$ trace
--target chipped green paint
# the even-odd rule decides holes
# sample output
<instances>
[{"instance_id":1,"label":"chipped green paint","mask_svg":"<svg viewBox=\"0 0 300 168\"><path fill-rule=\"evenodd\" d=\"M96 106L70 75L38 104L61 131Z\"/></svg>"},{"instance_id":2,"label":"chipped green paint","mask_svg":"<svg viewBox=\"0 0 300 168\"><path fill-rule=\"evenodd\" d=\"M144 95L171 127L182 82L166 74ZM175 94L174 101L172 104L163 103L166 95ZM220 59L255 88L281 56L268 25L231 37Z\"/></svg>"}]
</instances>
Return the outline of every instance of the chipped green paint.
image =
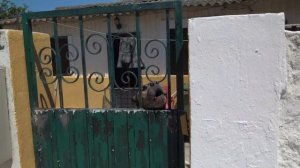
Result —
<instances>
[{"instance_id":1,"label":"chipped green paint","mask_svg":"<svg viewBox=\"0 0 300 168\"><path fill-rule=\"evenodd\" d=\"M37 158L37 167L46 168L52 168L56 167L63 168L94 168L98 167L105 168L165 168L170 167L168 163L168 156L171 151L168 150L168 143L173 140L168 137L170 133L169 124L170 111L118 110L119 111L109 110L71 110L51 109L49 110L41 110L33 112L33 128L35 131L35 150Z\"/></svg>"}]
</instances>

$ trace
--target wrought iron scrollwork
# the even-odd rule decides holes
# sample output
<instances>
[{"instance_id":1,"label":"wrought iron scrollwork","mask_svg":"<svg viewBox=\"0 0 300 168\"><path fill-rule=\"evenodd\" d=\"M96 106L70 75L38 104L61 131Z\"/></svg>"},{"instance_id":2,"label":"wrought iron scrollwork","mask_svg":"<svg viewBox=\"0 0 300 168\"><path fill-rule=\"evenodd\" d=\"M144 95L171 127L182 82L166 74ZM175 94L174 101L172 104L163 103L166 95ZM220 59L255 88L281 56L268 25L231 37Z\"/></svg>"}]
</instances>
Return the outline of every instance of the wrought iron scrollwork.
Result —
<instances>
[{"instance_id":1,"label":"wrought iron scrollwork","mask_svg":"<svg viewBox=\"0 0 300 168\"><path fill-rule=\"evenodd\" d=\"M42 82L46 84L52 84L56 82L57 79L58 78L53 76L53 72L52 69L46 67L42 67L44 68L40 69L39 74L39 76ZM53 77L53 80L49 81L47 81L47 78L50 78ZM42 76L43 74L44 78Z\"/></svg>"},{"instance_id":2,"label":"wrought iron scrollwork","mask_svg":"<svg viewBox=\"0 0 300 168\"><path fill-rule=\"evenodd\" d=\"M103 74L99 72L94 72L90 74L88 78L88 84L91 89L97 92L101 92L106 90L109 86L109 82L108 85L100 89L98 89L93 85L97 85L99 86L104 85L104 80L105 82L104 78L105 79Z\"/></svg>"},{"instance_id":3,"label":"wrought iron scrollwork","mask_svg":"<svg viewBox=\"0 0 300 168\"><path fill-rule=\"evenodd\" d=\"M50 64L52 61L52 57L51 53L55 55L56 55L56 53L54 49L50 47L45 47L41 49L38 55L40 63L44 65ZM47 50L51 50L49 51L47 53Z\"/></svg>"},{"instance_id":4,"label":"wrought iron scrollwork","mask_svg":"<svg viewBox=\"0 0 300 168\"><path fill-rule=\"evenodd\" d=\"M71 44L66 44L62 46L59 51L60 51L61 54L63 50L67 48L68 49L64 56L70 63L73 62L77 61L77 60L79 57L79 52L75 45ZM78 81L80 74L78 68L73 66L69 66L67 69L67 70L69 74L72 78L69 78L73 80L67 80L67 77L63 76L62 79L64 82L69 83L76 83L74 82ZM62 55L61 56L62 58Z\"/></svg>"},{"instance_id":5,"label":"wrought iron scrollwork","mask_svg":"<svg viewBox=\"0 0 300 168\"><path fill-rule=\"evenodd\" d=\"M120 81L118 82L122 82L118 84L118 83L115 79L114 83L117 88L123 91L127 91L131 89L128 88L133 88L138 87L138 78L136 74L132 71L128 70L128 71L123 72L121 75ZM134 83L132 86L131 81L135 82ZM120 84L124 85L122 86L118 85ZM126 87L126 86L130 86L131 87Z\"/></svg>"},{"instance_id":6,"label":"wrought iron scrollwork","mask_svg":"<svg viewBox=\"0 0 300 168\"><path fill-rule=\"evenodd\" d=\"M105 41L106 43L107 44L108 44L107 39L105 36L98 34L92 34L89 36L88 37L85 43L85 45L87 50L90 54L95 55L100 54L102 52L102 48L103 48L100 41L95 39L101 39ZM94 38L94 42L93 40Z\"/></svg>"},{"instance_id":7,"label":"wrought iron scrollwork","mask_svg":"<svg viewBox=\"0 0 300 168\"><path fill-rule=\"evenodd\" d=\"M85 46L88 53L92 55L98 55L102 53L103 47L101 41L104 42L105 42L106 47L109 45L107 40L106 36L99 34L95 33L97 34L92 34L88 36L85 42ZM88 85L93 91L100 92L104 91L109 88L109 82L106 86L105 83L105 79L104 75L100 72L92 72L88 77ZM98 88L96 87L97 85L98 87Z\"/></svg>"},{"instance_id":8,"label":"wrought iron scrollwork","mask_svg":"<svg viewBox=\"0 0 300 168\"><path fill-rule=\"evenodd\" d=\"M122 73L121 78L122 83L125 84L130 84L131 81L130 76L132 76L134 78L135 82L133 86L136 87L137 87L138 83L137 84L138 79L136 75L136 74L131 71L124 71L126 72Z\"/></svg>"},{"instance_id":9,"label":"wrought iron scrollwork","mask_svg":"<svg viewBox=\"0 0 300 168\"><path fill-rule=\"evenodd\" d=\"M52 84L57 81L57 77L54 77L51 64L53 59L53 55L56 55L56 53L54 49L50 47L43 47L38 54L38 58L40 65L44 65L44 67L40 66L41 68L38 69L39 73L39 76L42 82L46 84ZM48 81L46 80L50 78L53 78L53 80ZM47 67L47 66L51 66L51 67Z\"/></svg>"},{"instance_id":10,"label":"wrought iron scrollwork","mask_svg":"<svg viewBox=\"0 0 300 168\"><path fill-rule=\"evenodd\" d=\"M67 72L68 71L70 76L72 76L72 78L71 78L72 80L67 80L66 77L64 77L62 78L64 82L69 83L76 83L74 82L78 81L80 74L79 75L79 70L73 66L71 66L67 68Z\"/></svg>"},{"instance_id":11,"label":"wrought iron scrollwork","mask_svg":"<svg viewBox=\"0 0 300 168\"><path fill-rule=\"evenodd\" d=\"M149 75L149 70L151 73L151 75L159 75L160 73L160 68L158 66L154 65L149 65L146 69L146 75L147 79L151 82L156 82L160 83L160 82L164 81L167 75L168 74L164 74L164 77L163 78L159 80L153 81Z\"/></svg>"},{"instance_id":12,"label":"wrought iron scrollwork","mask_svg":"<svg viewBox=\"0 0 300 168\"><path fill-rule=\"evenodd\" d=\"M148 57L150 59L156 59L161 55L162 55L158 47L153 44L157 44L161 46L165 51L165 53L167 49L166 44L159 40L155 39L152 40L148 41L145 46L144 50L146 57ZM155 81L151 79L150 75L160 75L160 68L156 65L150 65L146 67L146 75L147 79L151 82L156 82L160 83L160 82L164 81L167 75L166 72L163 77L163 78L159 80L155 80Z\"/></svg>"},{"instance_id":13,"label":"wrought iron scrollwork","mask_svg":"<svg viewBox=\"0 0 300 168\"><path fill-rule=\"evenodd\" d=\"M79 54L78 50L75 45L71 44L66 44L62 46L59 51L60 51L61 54L62 52L62 50L67 49L66 55L65 56L68 61L73 62L77 60L79 56ZM73 49L74 51L73 53L70 49Z\"/></svg>"}]
</instances>

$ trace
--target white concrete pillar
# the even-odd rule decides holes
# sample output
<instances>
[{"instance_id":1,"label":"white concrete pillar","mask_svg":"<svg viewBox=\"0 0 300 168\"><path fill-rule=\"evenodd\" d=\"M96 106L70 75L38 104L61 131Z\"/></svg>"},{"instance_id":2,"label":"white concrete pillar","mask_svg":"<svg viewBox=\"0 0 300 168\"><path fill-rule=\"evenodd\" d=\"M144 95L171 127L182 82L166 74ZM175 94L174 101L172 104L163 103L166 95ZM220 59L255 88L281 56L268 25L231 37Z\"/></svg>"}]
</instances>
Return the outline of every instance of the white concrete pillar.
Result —
<instances>
[{"instance_id":1,"label":"white concrete pillar","mask_svg":"<svg viewBox=\"0 0 300 168\"><path fill-rule=\"evenodd\" d=\"M280 121L279 132L280 130L279 139L279 155L278 160L279 164L279 168L290 168L299 167L300 163L300 101L300 32L292 32L286 31L287 43L287 59L288 81L287 88L285 93L282 97L282 102L285 107L280 116Z\"/></svg>"},{"instance_id":2,"label":"white concrete pillar","mask_svg":"<svg viewBox=\"0 0 300 168\"><path fill-rule=\"evenodd\" d=\"M284 14L258 14L260 15L226 16L189 19L189 26L190 77L191 105L191 160L192 168L273 168L277 167L277 151L279 120L279 113L281 109L280 98L286 83L285 40L284 31Z\"/></svg>"},{"instance_id":3,"label":"white concrete pillar","mask_svg":"<svg viewBox=\"0 0 300 168\"><path fill-rule=\"evenodd\" d=\"M11 139L11 146L9 147L11 151L10 150L12 157L12 168L20 168L19 144L17 136L18 132L17 131L17 124L15 112L15 107L13 95L13 87L12 75L11 71L12 71L10 64L11 63L9 49L8 34L8 30L1 30L0 33L0 44L1 48L0 53L0 65L1 69L5 69L5 73L6 83L5 93L7 94L7 104L9 116L10 133Z\"/></svg>"}]
</instances>

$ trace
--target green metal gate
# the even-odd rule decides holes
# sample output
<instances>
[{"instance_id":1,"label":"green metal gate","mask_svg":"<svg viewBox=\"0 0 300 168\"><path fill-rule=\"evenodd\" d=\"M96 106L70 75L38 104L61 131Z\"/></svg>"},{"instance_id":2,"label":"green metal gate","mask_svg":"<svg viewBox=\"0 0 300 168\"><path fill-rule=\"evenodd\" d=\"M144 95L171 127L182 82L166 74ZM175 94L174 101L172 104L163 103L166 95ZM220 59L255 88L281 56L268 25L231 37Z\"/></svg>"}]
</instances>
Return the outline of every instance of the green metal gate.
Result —
<instances>
[{"instance_id":1,"label":"green metal gate","mask_svg":"<svg viewBox=\"0 0 300 168\"><path fill-rule=\"evenodd\" d=\"M41 12L25 13L22 17L29 88L36 162L36 166L40 168L46 167L51 168L57 167L70 168L94 168L98 167L109 168L121 167L126 168L184 168L184 162L183 141L179 119L184 110L183 97L183 72L181 64L182 60L182 25L181 0L176 1L169 1L126 4L115 4L103 6ZM134 36L129 32L129 37L134 43L132 53L137 54L137 67L124 69L120 75L116 73L114 44L116 40L120 40L121 33L111 31L114 19L119 13L133 13L135 30ZM120 98L125 92L127 96L126 103L132 94L137 96L139 102L143 101L141 94L137 94L143 92L144 78L149 82L166 83L167 103L166 109L160 110L143 109L140 103L135 107L122 105ZM164 13L166 35L164 40L156 39L150 39L143 46L141 37L140 14L145 11L159 11ZM59 47L59 21L66 17L72 17L78 20L78 26L80 45L68 45ZM52 35L54 43L52 47L47 46L37 49L33 42L33 24L36 20L44 20L52 22ZM104 82L105 74L101 72L87 72L87 54L100 55L105 46L108 68L108 83ZM150 78L156 75L161 75L159 67L153 64L144 64L142 55L146 55L150 59L156 58L159 52L157 48L150 49L152 56L143 53L152 42L160 43L165 50L164 55L166 72L159 78ZM64 84L72 85L78 83L82 77L82 88L78 88L77 92L82 92L84 96L84 106L79 108L67 107L64 102L68 99L77 97L67 97L64 93ZM95 33L85 37L85 28L84 19L92 15L99 15L106 18L106 33ZM109 108L105 107L97 108L91 106L90 92L107 93ZM62 66L62 48L67 47L78 53L74 55L68 52L66 58L70 64L66 71L74 78L65 77ZM104 40L104 47L98 43L91 44L98 51L90 51L87 46L91 37ZM175 19L176 39L170 38L170 18ZM171 91L173 87L177 93L177 107L171 107ZM176 67L177 73L172 76L170 71L171 59L176 59ZM176 41L176 55L170 55L170 48L171 39ZM51 92L52 88L56 88L58 98L56 99ZM175 76L177 84L173 86L171 80ZM80 66L71 63L75 61L80 61ZM45 50L49 50L47 55L42 54ZM126 84L120 87L120 81ZM103 85L100 89L94 86ZM116 78L120 78L119 83Z\"/></svg>"}]
</instances>

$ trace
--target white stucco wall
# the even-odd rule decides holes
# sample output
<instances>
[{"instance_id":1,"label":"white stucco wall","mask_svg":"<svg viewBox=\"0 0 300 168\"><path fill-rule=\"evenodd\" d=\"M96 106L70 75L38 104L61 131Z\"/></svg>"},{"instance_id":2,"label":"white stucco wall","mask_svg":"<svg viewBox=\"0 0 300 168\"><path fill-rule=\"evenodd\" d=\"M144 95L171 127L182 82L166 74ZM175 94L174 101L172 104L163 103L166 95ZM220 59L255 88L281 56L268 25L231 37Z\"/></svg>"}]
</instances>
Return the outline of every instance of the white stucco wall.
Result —
<instances>
[{"instance_id":1,"label":"white stucco wall","mask_svg":"<svg viewBox=\"0 0 300 168\"><path fill-rule=\"evenodd\" d=\"M10 58L9 49L8 38L7 33L8 35L8 30L1 30L0 33L0 44L5 47L0 51L0 67L3 67L6 71L6 78L7 92L8 106L10 123L12 146L12 158L13 162L12 164L12 168L20 168L20 163L19 146L17 133L16 118L15 111L15 107L13 95L12 79L11 75Z\"/></svg>"},{"instance_id":2,"label":"white stucco wall","mask_svg":"<svg viewBox=\"0 0 300 168\"><path fill-rule=\"evenodd\" d=\"M12 158L11 136L10 132L9 121L8 109L7 104L8 104L7 100L6 85L6 80L5 69L0 67L0 150L0 168L2 168L2 165L8 163L6 162L10 162Z\"/></svg>"},{"instance_id":3,"label":"white stucco wall","mask_svg":"<svg viewBox=\"0 0 300 168\"><path fill-rule=\"evenodd\" d=\"M223 16L219 17L197 18L189 20L190 81L191 95L191 164L192 168L244 168L248 167L263 168L273 168L277 167L277 150L279 122L279 114L281 110L280 98L286 82L285 42L284 29L284 14L262 14L259 15Z\"/></svg>"},{"instance_id":4,"label":"white stucco wall","mask_svg":"<svg viewBox=\"0 0 300 168\"><path fill-rule=\"evenodd\" d=\"M287 60L288 80L288 84L286 90L282 96L282 102L284 109L280 116L280 124L279 128L280 132L279 137L279 146L278 159L280 168L293 168L300 167L300 32L290 32L286 31L287 43Z\"/></svg>"}]
</instances>

